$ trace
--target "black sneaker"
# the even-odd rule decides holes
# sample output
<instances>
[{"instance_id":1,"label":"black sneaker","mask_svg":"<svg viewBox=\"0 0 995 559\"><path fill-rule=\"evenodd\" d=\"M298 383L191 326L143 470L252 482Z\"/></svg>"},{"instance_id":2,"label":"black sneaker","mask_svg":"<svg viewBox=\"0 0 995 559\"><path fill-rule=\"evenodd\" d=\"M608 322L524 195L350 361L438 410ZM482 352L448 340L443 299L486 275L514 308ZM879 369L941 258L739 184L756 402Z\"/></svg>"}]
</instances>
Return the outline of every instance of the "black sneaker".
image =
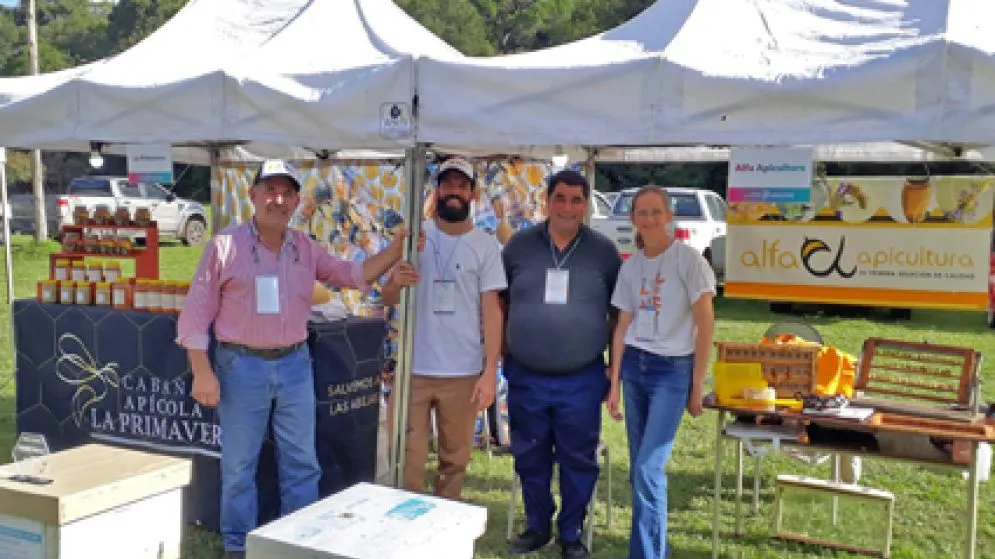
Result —
<instances>
[{"instance_id":1,"label":"black sneaker","mask_svg":"<svg viewBox=\"0 0 995 559\"><path fill-rule=\"evenodd\" d=\"M547 545L551 539L551 535L541 533L532 529L527 529L524 533L520 534L517 538L510 542L509 548L512 554L517 555L523 555L535 552L541 549Z\"/></svg>"},{"instance_id":2,"label":"black sneaker","mask_svg":"<svg viewBox=\"0 0 995 559\"><path fill-rule=\"evenodd\" d=\"M590 559L590 554L586 547L579 540L570 542L560 540L560 544L562 553L562 559Z\"/></svg>"}]
</instances>

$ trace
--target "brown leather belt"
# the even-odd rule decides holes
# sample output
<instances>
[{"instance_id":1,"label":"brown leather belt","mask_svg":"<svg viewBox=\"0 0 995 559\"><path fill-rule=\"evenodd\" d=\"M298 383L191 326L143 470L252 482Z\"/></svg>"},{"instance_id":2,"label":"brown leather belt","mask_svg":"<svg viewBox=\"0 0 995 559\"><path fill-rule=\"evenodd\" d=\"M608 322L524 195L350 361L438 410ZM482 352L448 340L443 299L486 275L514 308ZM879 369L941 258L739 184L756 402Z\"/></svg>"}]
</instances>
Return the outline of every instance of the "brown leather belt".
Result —
<instances>
[{"instance_id":1,"label":"brown leather belt","mask_svg":"<svg viewBox=\"0 0 995 559\"><path fill-rule=\"evenodd\" d=\"M239 354L255 356L265 360L276 360L291 354L307 344L303 341L292 345L278 348L254 348L239 344L228 342L219 342L218 346Z\"/></svg>"}]
</instances>

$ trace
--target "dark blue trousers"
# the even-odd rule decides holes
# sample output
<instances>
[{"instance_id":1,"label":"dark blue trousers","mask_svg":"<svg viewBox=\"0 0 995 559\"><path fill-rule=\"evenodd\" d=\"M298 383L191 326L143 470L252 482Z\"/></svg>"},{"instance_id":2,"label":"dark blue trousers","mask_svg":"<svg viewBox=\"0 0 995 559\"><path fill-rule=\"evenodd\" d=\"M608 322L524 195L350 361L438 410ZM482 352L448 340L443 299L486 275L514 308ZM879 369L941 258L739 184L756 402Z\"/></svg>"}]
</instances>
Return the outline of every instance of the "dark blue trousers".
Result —
<instances>
[{"instance_id":1,"label":"dark blue trousers","mask_svg":"<svg viewBox=\"0 0 995 559\"><path fill-rule=\"evenodd\" d=\"M599 473L597 450L601 429L601 406L608 389L604 365L598 361L576 372L559 375L538 373L511 359L507 359L503 369L508 381L508 400L511 446L516 473L520 476L528 528L550 535L555 506L551 490L554 461L559 467L559 480L562 509L558 517L559 537L565 541L576 541L580 538L586 513Z\"/></svg>"}]
</instances>

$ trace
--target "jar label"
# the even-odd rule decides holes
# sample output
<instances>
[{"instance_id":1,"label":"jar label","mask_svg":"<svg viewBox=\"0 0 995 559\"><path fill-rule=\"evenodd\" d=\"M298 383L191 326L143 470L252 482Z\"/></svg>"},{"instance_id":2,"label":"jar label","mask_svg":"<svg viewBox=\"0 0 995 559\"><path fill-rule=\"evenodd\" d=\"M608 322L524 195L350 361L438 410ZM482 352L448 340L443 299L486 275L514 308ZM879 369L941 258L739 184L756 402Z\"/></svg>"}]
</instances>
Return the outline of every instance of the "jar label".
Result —
<instances>
[{"instance_id":1,"label":"jar label","mask_svg":"<svg viewBox=\"0 0 995 559\"><path fill-rule=\"evenodd\" d=\"M113 305L117 306L121 306L125 305L125 294L124 290L115 290L113 293Z\"/></svg>"}]
</instances>

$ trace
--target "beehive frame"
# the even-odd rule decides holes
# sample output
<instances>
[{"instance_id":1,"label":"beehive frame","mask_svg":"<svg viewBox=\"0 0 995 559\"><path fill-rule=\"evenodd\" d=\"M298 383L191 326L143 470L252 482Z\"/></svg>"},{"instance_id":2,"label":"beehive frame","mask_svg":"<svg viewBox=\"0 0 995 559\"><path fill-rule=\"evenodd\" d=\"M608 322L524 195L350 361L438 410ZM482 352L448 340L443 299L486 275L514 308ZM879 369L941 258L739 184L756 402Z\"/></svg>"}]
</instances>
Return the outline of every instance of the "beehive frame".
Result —
<instances>
[{"instance_id":1,"label":"beehive frame","mask_svg":"<svg viewBox=\"0 0 995 559\"><path fill-rule=\"evenodd\" d=\"M967 407L973 404L975 381L981 354L970 348L876 338L868 338L864 343L860 367L854 387L867 396L902 402L946 406Z\"/></svg>"},{"instance_id":2,"label":"beehive frame","mask_svg":"<svg viewBox=\"0 0 995 559\"><path fill-rule=\"evenodd\" d=\"M764 378L775 391L778 398L794 398L797 393L808 394L815 393L817 382L816 370L820 348L816 346L808 346L788 344L762 344L717 342L718 361L730 363L761 363Z\"/></svg>"}]
</instances>

